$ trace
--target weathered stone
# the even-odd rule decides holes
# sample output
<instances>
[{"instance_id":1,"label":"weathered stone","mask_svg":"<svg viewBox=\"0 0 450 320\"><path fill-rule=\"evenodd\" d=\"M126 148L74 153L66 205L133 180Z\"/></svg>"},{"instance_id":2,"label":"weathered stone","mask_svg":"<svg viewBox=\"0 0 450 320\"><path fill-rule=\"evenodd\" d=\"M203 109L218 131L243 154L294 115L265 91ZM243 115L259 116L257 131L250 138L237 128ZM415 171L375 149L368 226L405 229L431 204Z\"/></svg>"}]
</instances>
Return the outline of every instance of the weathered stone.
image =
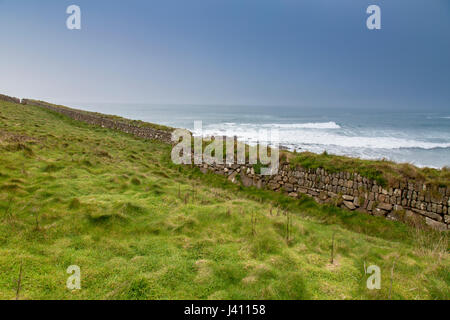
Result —
<instances>
[{"instance_id":1,"label":"weathered stone","mask_svg":"<svg viewBox=\"0 0 450 320\"><path fill-rule=\"evenodd\" d=\"M19 98L7 96L7 95L0 94L0 100L7 101L5 102L10 102L18 104L22 103L21 102L21 100Z\"/></svg>"},{"instance_id":2,"label":"weathered stone","mask_svg":"<svg viewBox=\"0 0 450 320\"><path fill-rule=\"evenodd\" d=\"M359 197L354 197L353 204L357 207L361 206L360 205L360 202Z\"/></svg>"},{"instance_id":3,"label":"weathered stone","mask_svg":"<svg viewBox=\"0 0 450 320\"><path fill-rule=\"evenodd\" d=\"M445 223L439 222L438 222L427 217L425 219L425 223L432 228L439 231L445 231L447 230L447 226Z\"/></svg>"},{"instance_id":4,"label":"weathered stone","mask_svg":"<svg viewBox=\"0 0 450 320\"><path fill-rule=\"evenodd\" d=\"M430 218L437 221L441 221L443 220L441 216L438 214L431 212L421 210L412 208L411 210L416 213Z\"/></svg>"},{"instance_id":5,"label":"weathered stone","mask_svg":"<svg viewBox=\"0 0 450 320\"><path fill-rule=\"evenodd\" d=\"M326 200L328 197L327 192L323 191L321 191L319 195L319 199L322 200Z\"/></svg>"},{"instance_id":6,"label":"weathered stone","mask_svg":"<svg viewBox=\"0 0 450 320\"><path fill-rule=\"evenodd\" d=\"M450 215L445 215L444 218L445 223L450 224Z\"/></svg>"},{"instance_id":7,"label":"weathered stone","mask_svg":"<svg viewBox=\"0 0 450 320\"><path fill-rule=\"evenodd\" d=\"M354 199L354 197L349 195L342 195L343 200L349 201L353 201Z\"/></svg>"},{"instance_id":8,"label":"weathered stone","mask_svg":"<svg viewBox=\"0 0 450 320\"><path fill-rule=\"evenodd\" d=\"M270 190L276 190L281 187L280 186L278 183L274 182L270 182L267 186Z\"/></svg>"},{"instance_id":9,"label":"weathered stone","mask_svg":"<svg viewBox=\"0 0 450 320\"><path fill-rule=\"evenodd\" d=\"M300 193L307 194L308 190L306 188L300 187L296 190Z\"/></svg>"},{"instance_id":10,"label":"weathered stone","mask_svg":"<svg viewBox=\"0 0 450 320\"><path fill-rule=\"evenodd\" d=\"M352 203L354 202L348 201L343 201L343 203L348 209L352 210L356 209L356 206Z\"/></svg>"},{"instance_id":11,"label":"weathered stone","mask_svg":"<svg viewBox=\"0 0 450 320\"><path fill-rule=\"evenodd\" d=\"M373 212L374 215L377 216L385 216L387 213L388 212L384 210L379 208L376 208Z\"/></svg>"},{"instance_id":12,"label":"weathered stone","mask_svg":"<svg viewBox=\"0 0 450 320\"><path fill-rule=\"evenodd\" d=\"M228 176L228 180L232 182L232 183L239 184L239 182L237 178L236 177L238 173L236 171L234 172Z\"/></svg>"},{"instance_id":13,"label":"weathered stone","mask_svg":"<svg viewBox=\"0 0 450 320\"><path fill-rule=\"evenodd\" d=\"M369 200L367 199L365 199L363 204L362 207L364 209L366 209L368 206Z\"/></svg>"},{"instance_id":14,"label":"weathered stone","mask_svg":"<svg viewBox=\"0 0 450 320\"><path fill-rule=\"evenodd\" d=\"M384 203L379 203L377 206L377 208L388 211L392 210L392 206L393 208L392 204Z\"/></svg>"}]
</instances>

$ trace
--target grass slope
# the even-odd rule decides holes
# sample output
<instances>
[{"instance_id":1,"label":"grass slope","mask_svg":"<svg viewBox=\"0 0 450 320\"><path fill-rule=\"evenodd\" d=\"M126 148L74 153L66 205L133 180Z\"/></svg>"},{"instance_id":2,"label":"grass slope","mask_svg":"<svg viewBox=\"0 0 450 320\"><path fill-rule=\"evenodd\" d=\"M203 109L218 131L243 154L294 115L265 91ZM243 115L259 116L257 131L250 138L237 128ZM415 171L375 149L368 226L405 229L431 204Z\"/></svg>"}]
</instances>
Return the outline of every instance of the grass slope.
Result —
<instances>
[{"instance_id":1,"label":"grass slope","mask_svg":"<svg viewBox=\"0 0 450 320\"><path fill-rule=\"evenodd\" d=\"M415 231L405 225L329 206L322 206L307 198L294 200L277 193L253 189L244 189L230 183L223 177L210 174L204 175L194 168L173 165L170 161L170 146L158 142L139 139L123 133L87 125L40 108L0 102L0 299L15 299L20 265L24 265L19 299L388 299L449 299L450 276L447 236L432 232ZM364 266L377 265L382 269L381 290L367 290ZM66 288L67 268L71 265L81 266L82 290L71 291ZM330 264L331 240L335 233L335 261ZM290 237L286 240L286 225L288 215L292 221ZM391 270L395 261L395 266L391 285Z\"/></svg>"}]
</instances>

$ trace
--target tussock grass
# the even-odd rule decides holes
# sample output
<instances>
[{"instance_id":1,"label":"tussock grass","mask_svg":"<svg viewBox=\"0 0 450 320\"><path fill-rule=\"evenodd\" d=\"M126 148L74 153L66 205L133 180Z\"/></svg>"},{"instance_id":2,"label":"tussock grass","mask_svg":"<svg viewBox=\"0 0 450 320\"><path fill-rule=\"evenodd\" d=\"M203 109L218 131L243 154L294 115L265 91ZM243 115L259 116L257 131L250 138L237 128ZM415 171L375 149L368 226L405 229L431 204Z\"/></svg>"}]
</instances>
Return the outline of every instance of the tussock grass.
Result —
<instances>
[{"instance_id":1,"label":"tussock grass","mask_svg":"<svg viewBox=\"0 0 450 320\"><path fill-rule=\"evenodd\" d=\"M19 299L326 299L386 299L391 295L392 299L448 299L449 273L448 240L437 233L421 231L419 235L409 226L391 221L316 203L310 198L292 199L282 194L234 185L221 176L201 173L198 169L170 163L170 145L135 138L116 131L96 128L40 108L0 102L0 131L10 136L33 137L21 142L33 152L31 158L22 150L7 150L1 144L0 171L0 299L12 299L16 297L17 278L22 260L24 273ZM364 265L377 264L382 270L382 290L370 291L365 287ZM73 264L81 266L82 290L70 291L65 286L67 278L66 268ZM330 265L330 247L333 233L335 237L334 263ZM395 260L395 268L392 290L390 294L391 269ZM286 232L287 214L291 220L287 242Z\"/></svg>"}]
</instances>

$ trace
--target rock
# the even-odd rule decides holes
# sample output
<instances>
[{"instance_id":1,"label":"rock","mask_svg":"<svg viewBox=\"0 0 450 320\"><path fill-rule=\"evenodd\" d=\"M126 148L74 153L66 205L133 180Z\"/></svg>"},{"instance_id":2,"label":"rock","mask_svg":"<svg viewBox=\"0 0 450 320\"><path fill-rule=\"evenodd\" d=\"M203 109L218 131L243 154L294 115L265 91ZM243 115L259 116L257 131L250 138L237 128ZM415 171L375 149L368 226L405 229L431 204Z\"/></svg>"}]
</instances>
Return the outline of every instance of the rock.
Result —
<instances>
[{"instance_id":1,"label":"rock","mask_svg":"<svg viewBox=\"0 0 450 320\"><path fill-rule=\"evenodd\" d=\"M353 202L349 201L343 201L343 203L345 206L346 207L351 210L352 210L356 209L355 204L354 206Z\"/></svg>"},{"instance_id":2,"label":"rock","mask_svg":"<svg viewBox=\"0 0 450 320\"><path fill-rule=\"evenodd\" d=\"M357 207L361 206L360 205L359 197L354 197L353 204Z\"/></svg>"},{"instance_id":3,"label":"rock","mask_svg":"<svg viewBox=\"0 0 450 320\"><path fill-rule=\"evenodd\" d=\"M387 213L388 212L384 210L377 207L373 212L373 215L376 216L385 216Z\"/></svg>"},{"instance_id":4,"label":"rock","mask_svg":"<svg viewBox=\"0 0 450 320\"><path fill-rule=\"evenodd\" d=\"M332 198L338 197L337 196L337 194L333 192L329 191L328 193L327 191L328 196Z\"/></svg>"},{"instance_id":5,"label":"rock","mask_svg":"<svg viewBox=\"0 0 450 320\"><path fill-rule=\"evenodd\" d=\"M297 198L298 194L294 192L292 192L288 194L290 197Z\"/></svg>"},{"instance_id":6,"label":"rock","mask_svg":"<svg viewBox=\"0 0 450 320\"><path fill-rule=\"evenodd\" d=\"M354 197L349 195L344 195L342 196L343 200L349 201L353 201L354 199Z\"/></svg>"},{"instance_id":7,"label":"rock","mask_svg":"<svg viewBox=\"0 0 450 320\"><path fill-rule=\"evenodd\" d=\"M268 188L272 190L276 190L280 188L280 184L279 184L275 182L271 182L268 184Z\"/></svg>"},{"instance_id":8,"label":"rock","mask_svg":"<svg viewBox=\"0 0 450 320\"><path fill-rule=\"evenodd\" d=\"M436 221L431 219L427 217L425 219L425 223L432 228L439 231L446 231L447 229L447 225L441 222Z\"/></svg>"},{"instance_id":9,"label":"rock","mask_svg":"<svg viewBox=\"0 0 450 320\"><path fill-rule=\"evenodd\" d=\"M246 175L242 173L240 177L241 179L241 183L242 181L243 186L248 187L252 186L253 184L253 179L252 179Z\"/></svg>"},{"instance_id":10,"label":"rock","mask_svg":"<svg viewBox=\"0 0 450 320\"><path fill-rule=\"evenodd\" d=\"M283 187L285 191L290 193L291 192L295 189L294 188L292 184L288 183L285 183Z\"/></svg>"},{"instance_id":11,"label":"rock","mask_svg":"<svg viewBox=\"0 0 450 320\"><path fill-rule=\"evenodd\" d=\"M377 208L387 211L391 211L393 206L391 205L393 204L383 203L379 203L377 206Z\"/></svg>"},{"instance_id":12,"label":"rock","mask_svg":"<svg viewBox=\"0 0 450 320\"><path fill-rule=\"evenodd\" d=\"M414 212L419 214L430 218L437 221L441 221L443 220L441 216L438 214L431 212L421 210L413 208L411 210Z\"/></svg>"},{"instance_id":13,"label":"rock","mask_svg":"<svg viewBox=\"0 0 450 320\"><path fill-rule=\"evenodd\" d=\"M258 180L256 184L256 188L261 189L263 188L263 184L262 180Z\"/></svg>"},{"instance_id":14,"label":"rock","mask_svg":"<svg viewBox=\"0 0 450 320\"><path fill-rule=\"evenodd\" d=\"M445 215L444 218L445 223L450 224L450 215Z\"/></svg>"},{"instance_id":15,"label":"rock","mask_svg":"<svg viewBox=\"0 0 450 320\"><path fill-rule=\"evenodd\" d=\"M308 190L305 188L299 187L297 191L300 193L307 194Z\"/></svg>"},{"instance_id":16,"label":"rock","mask_svg":"<svg viewBox=\"0 0 450 320\"><path fill-rule=\"evenodd\" d=\"M239 182L236 178L237 174L237 172L234 172L228 176L228 180L232 182L232 183L239 184Z\"/></svg>"}]
</instances>

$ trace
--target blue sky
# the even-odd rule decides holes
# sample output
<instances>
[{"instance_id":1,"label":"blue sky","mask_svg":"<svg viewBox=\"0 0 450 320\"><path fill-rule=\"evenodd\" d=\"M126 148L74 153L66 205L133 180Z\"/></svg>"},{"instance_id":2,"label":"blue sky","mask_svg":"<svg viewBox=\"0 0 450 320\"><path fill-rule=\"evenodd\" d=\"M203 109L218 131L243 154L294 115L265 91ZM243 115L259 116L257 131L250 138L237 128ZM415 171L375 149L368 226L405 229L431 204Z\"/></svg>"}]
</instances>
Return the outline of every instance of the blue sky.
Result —
<instances>
[{"instance_id":1,"label":"blue sky","mask_svg":"<svg viewBox=\"0 0 450 320\"><path fill-rule=\"evenodd\" d=\"M285 105L314 107L450 109L450 0L328 0L186 0L108 1L56 0L52 1L0 0L0 93L63 102L107 102L262 105L276 106ZM366 28L366 8L371 4L380 5L382 12L382 30L371 31ZM82 29L71 31L66 28L66 8L72 4L80 5L82 13Z\"/></svg>"}]
</instances>

